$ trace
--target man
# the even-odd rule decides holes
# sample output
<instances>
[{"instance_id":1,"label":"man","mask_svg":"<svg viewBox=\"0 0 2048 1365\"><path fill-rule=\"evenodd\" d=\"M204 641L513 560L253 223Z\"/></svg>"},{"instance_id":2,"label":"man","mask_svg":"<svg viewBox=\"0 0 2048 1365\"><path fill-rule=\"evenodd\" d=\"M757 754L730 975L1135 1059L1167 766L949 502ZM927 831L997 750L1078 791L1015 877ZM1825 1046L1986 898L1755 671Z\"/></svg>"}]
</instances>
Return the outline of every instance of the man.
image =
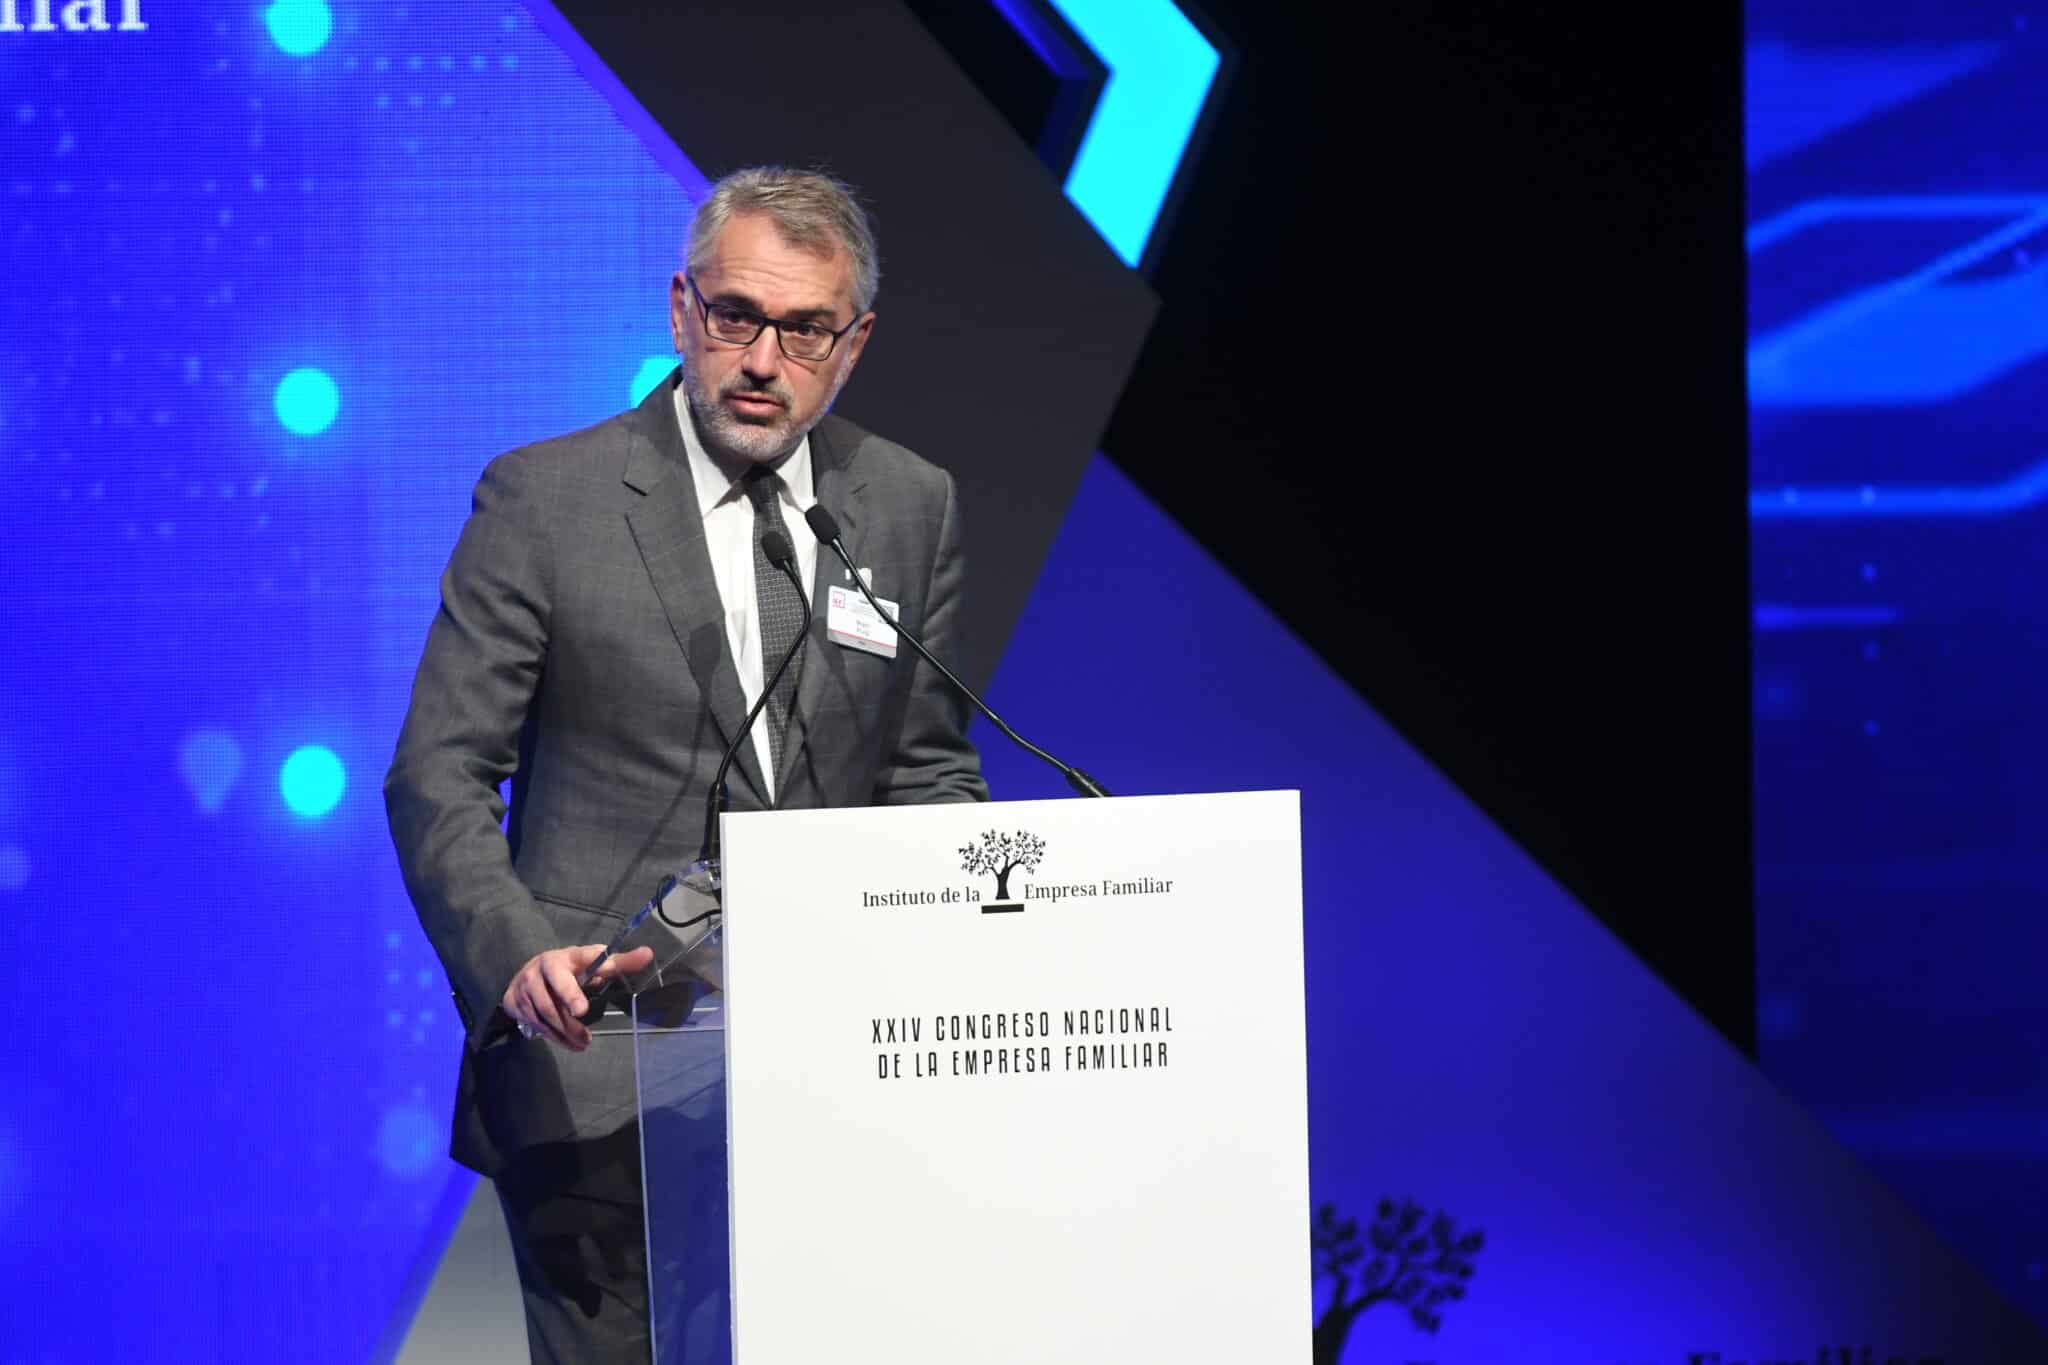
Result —
<instances>
[{"instance_id":1,"label":"man","mask_svg":"<svg viewBox=\"0 0 2048 1365\"><path fill-rule=\"evenodd\" d=\"M663 876L695 857L705 798L720 758L802 620L793 585L763 557L762 534L778 525L791 540L818 619L735 764L734 809L987 799L961 701L906 649L893 659L839 645L827 635L822 590L845 575L801 519L813 500L831 509L872 585L943 658L959 629L962 569L955 487L945 472L827 412L872 336L879 261L868 219L845 186L821 174L754 167L721 180L693 218L685 268L670 283L670 323L680 368L636 408L589 429L501 455L486 468L448 569L384 792L395 844L420 920L447 970L467 1027L451 1149L455 1159L495 1178L514 1244L534 1360L644 1360L647 1306L630 1040L588 1030L579 978ZM593 984L648 965L644 948L604 964ZM497 791L511 781L510 820Z\"/></svg>"}]
</instances>

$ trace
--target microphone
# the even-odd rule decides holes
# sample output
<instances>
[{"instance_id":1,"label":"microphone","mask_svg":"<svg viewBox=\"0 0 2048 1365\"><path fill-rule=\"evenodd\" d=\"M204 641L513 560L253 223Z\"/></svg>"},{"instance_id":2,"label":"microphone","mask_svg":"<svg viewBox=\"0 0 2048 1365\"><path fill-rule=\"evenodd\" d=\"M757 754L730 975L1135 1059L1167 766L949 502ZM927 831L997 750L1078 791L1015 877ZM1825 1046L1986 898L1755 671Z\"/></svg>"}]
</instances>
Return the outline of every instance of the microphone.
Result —
<instances>
[{"instance_id":1,"label":"microphone","mask_svg":"<svg viewBox=\"0 0 2048 1365\"><path fill-rule=\"evenodd\" d=\"M883 607L874 594L843 543L836 519L822 504L815 504L804 513L806 521L820 542L831 548L845 566L855 585L885 623L911 644L918 655L933 667L1014 743L1058 770L1077 794L1089 797L1106 797L1111 794L1095 779L1020 736L949 668L928 650L924 644Z\"/></svg>"},{"instance_id":2,"label":"microphone","mask_svg":"<svg viewBox=\"0 0 2048 1365\"><path fill-rule=\"evenodd\" d=\"M704 836L701 846L700 861L715 861L718 856L718 821L729 805L728 773L740 747L747 739L758 717L779 682L805 644L813 621L813 609L798 575L793 547L787 535L780 528L767 530L762 536L760 546L769 563L788 577L804 607L804 625L772 674L765 682L762 690L724 754L708 795Z\"/></svg>"}]
</instances>

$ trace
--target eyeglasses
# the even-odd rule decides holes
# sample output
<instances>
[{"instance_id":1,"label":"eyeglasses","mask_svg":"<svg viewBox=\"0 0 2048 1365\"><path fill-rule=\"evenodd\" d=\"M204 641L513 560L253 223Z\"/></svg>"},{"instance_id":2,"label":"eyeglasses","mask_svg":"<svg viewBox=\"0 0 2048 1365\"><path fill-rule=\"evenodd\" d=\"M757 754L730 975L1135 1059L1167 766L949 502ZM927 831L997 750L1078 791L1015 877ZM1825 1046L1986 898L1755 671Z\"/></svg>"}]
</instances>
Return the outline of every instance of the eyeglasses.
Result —
<instances>
[{"instance_id":1,"label":"eyeglasses","mask_svg":"<svg viewBox=\"0 0 2048 1365\"><path fill-rule=\"evenodd\" d=\"M696 298L706 333L713 340L737 346L751 346L765 329L774 327L781 352L792 359L814 363L830 358L838 340L862 321L858 316L844 327L834 331L817 321L774 319L727 304L707 302L692 277L685 276L691 292Z\"/></svg>"}]
</instances>

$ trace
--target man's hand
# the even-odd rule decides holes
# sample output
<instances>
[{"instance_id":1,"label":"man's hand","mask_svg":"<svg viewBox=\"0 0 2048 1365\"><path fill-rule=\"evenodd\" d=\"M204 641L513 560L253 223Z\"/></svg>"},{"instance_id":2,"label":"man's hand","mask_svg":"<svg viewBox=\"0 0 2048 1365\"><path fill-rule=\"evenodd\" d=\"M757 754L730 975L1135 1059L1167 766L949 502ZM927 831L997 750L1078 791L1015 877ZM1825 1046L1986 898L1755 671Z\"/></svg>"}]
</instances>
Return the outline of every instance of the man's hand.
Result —
<instances>
[{"instance_id":1,"label":"man's hand","mask_svg":"<svg viewBox=\"0 0 2048 1365\"><path fill-rule=\"evenodd\" d=\"M577 1053L590 1045L591 1031L579 1020L590 1005L578 981L604 951L604 945L591 944L545 951L530 959L515 975L499 1003L504 1012L517 1023ZM591 979L591 985L597 989L619 976L634 974L652 965L653 947L644 946L606 960Z\"/></svg>"}]
</instances>

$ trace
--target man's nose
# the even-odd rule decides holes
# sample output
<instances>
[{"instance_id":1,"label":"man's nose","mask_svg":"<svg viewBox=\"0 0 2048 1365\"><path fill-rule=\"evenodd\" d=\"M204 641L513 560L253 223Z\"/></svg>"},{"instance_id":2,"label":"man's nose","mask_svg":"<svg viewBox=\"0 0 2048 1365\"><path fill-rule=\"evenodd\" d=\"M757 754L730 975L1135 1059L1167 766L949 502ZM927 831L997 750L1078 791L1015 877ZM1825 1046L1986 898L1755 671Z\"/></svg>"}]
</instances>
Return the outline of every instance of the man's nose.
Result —
<instances>
[{"instance_id":1,"label":"man's nose","mask_svg":"<svg viewBox=\"0 0 2048 1365\"><path fill-rule=\"evenodd\" d=\"M756 379L773 379L780 375L783 359L779 344L779 334L773 326L764 326L761 332L742 354L741 365L748 377Z\"/></svg>"}]
</instances>

